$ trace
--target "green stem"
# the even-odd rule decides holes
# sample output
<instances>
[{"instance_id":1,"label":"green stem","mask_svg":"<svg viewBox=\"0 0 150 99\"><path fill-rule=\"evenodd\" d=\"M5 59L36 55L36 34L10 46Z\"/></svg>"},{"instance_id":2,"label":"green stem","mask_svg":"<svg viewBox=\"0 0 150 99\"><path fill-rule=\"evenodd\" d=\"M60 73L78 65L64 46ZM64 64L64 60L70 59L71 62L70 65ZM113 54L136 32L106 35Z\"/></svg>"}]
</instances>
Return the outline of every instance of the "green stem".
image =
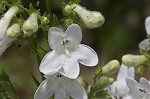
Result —
<instances>
[{"instance_id":1,"label":"green stem","mask_svg":"<svg viewBox=\"0 0 150 99\"><path fill-rule=\"evenodd\" d=\"M34 37L33 36L29 38L30 45L31 45L32 52L36 57L38 64L39 65L41 61L40 55L38 51L38 47L39 48L36 42ZM40 72L42 79L43 81L45 79L42 73ZM35 77L34 77L35 79L33 80L39 81L37 80L36 79ZM36 82L35 82L36 84L38 83ZM33 75L32 74L32 76L33 76Z\"/></svg>"},{"instance_id":2,"label":"green stem","mask_svg":"<svg viewBox=\"0 0 150 99\"><path fill-rule=\"evenodd\" d=\"M46 5L48 14L52 15L51 14L51 11L50 0L46 0Z\"/></svg>"}]
</instances>

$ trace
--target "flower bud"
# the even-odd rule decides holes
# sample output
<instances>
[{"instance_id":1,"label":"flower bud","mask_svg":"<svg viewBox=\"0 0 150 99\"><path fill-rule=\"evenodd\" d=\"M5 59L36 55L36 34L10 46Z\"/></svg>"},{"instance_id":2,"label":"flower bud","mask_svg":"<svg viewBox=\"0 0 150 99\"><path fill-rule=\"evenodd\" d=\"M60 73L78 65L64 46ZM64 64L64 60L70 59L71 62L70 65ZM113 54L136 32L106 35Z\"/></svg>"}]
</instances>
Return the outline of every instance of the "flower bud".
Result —
<instances>
[{"instance_id":1,"label":"flower bud","mask_svg":"<svg viewBox=\"0 0 150 99\"><path fill-rule=\"evenodd\" d=\"M3 39L6 34L7 29L10 23L10 21L15 14L16 14L19 9L17 6L14 6L12 7L6 12L4 16L0 21L0 41Z\"/></svg>"},{"instance_id":2,"label":"flower bud","mask_svg":"<svg viewBox=\"0 0 150 99\"><path fill-rule=\"evenodd\" d=\"M72 10L72 7L70 5L66 5L64 9L65 13L70 14Z\"/></svg>"},{"instance_id":3,"label":"flower bud","mask_svg":"<svg viewBox=\"0 0 150 99\"><path fill-rule=\"evenodd\" d=\"M39 14L35 13L31 13L28 19L24 22L23 27L24 35L28 37L32 35L32 34L38 30L37 16Z\"/></svg>"},{"instance_id":4,"label":"flower bud","mask_svg":"<svg viewBox=\"0 0 150 99\"><path fill-rule=\"evenodd\" d=\"M109 75L114 73L117 72L118 68L119 70L120 64L118 60L111 60L111 61L107 63L107 64L102 67L102 69L101 73L104 75Z\"/></svg>"},{"instance_id":5,"label":"flower bud","mask_svg":"<svg viewBox=\"0 0 150 99\"><path fill-rule=\"evenodd\" d=\"M84 24L87 28L91 28L90 29L99 27L103 24L105 20L101 13L97 11L90 11L81 6L76 4L72 4L71 6L73 9L78 15L82 20Z\"/></svg>"},{"instance_id":6,"label":"flower bud","mask_svg":"<svg viewBox=\"0 0 150 99\"><path fill-rule=\"evenodd\" d=\"M125 65L130 66L139 66L137 65L143 64L143 63L148 61L148 57L147 59L144 55L134 55L128 54L126 56L125 54L122 58L122 61Z\"/></svg>"},{"instance_id":7,"label":"flower bud","mask_svg":"<svg viewBox=\"0 0 150 99\"><path fill-rule=\"evenodd\" d=\"M92 90L95 90L100 89L101 90L107 87L108 87L108 85L112 84L114 82L114 78L111 78L103 76L104 77L101 77L97 84L94 84L93 88L92 86Z\"/></svg>"},{"instance_id":8,"label":"flower bud","mask_svg":"<svg viewBox=\"0 0 150 99\"><path fill-rule=\"evenodd\" d=\"M17 37L20 33L20 25L16 23L14 24L10 27L7 29L7 36L11 38Z\"/></svg>"}]
</instances>

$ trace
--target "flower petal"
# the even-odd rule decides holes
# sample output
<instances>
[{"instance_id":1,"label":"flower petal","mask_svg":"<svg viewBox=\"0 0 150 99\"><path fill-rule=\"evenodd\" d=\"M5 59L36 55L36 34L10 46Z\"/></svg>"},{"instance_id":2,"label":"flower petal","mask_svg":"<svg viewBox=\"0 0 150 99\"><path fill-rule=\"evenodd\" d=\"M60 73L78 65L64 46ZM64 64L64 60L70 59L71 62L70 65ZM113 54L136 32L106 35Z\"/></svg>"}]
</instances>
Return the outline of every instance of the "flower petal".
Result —
<instances>
[{"instance_id":1,"label":"flower petal","mask_svg":"<svg viewBox=\"0 0 150 99\"><path fill-rule=\"evenodd\" d=\"M143 99L150 99L150 93L146 95Z\"/></svg>"},{"instance_id":2,"label":"flower petal","mask_svg":"<svg viewBox=\"0 0 150 99\"><path fill-rule=\"evenodd\" d=\"M55 51L50 51L52 52L47 53L44 57L42 61L41 60L40 68L39 68L42 73L46 74L52 72L57 72L62 66L62 64L61 57L58 56Z\"/></svg>"},{"instance_id":3,"label":"flower petal","mask_svg":"<svg viewBox=\"0 0 150 99\"><path fill-rule=\"evenodd\" d=\"M56 50L62 50L60 48L60 44L59 43L63 40L64 36L63 38L64 33L61 29L54 27L53 27L49 29L48 36L49 46L50 44L51 49Z\"/></svg>"},{"instance_id":4,"label":"flower petal","mask_svg":"<svg viewBox=\"0 0 150 99\"><path fill-rule=\"evenodd\" d=\"M145 26L147 34L150 34L150 17L147 17L145 21Z\"/></svg>"},{"instance_id":5,"label":"flower petal","mask_svg":"<svg viewBox=\"0 0 150 99\"><path fill-rule=\"evenodd\" d=\"M66 87L68 87L68 85L70 85L68 89L69 91L69 95L74 99L88 99L87 96L87 94L85 90L77 81L72 79L67 79L70 81L67 81L71 83L69 84L66 84Z\"/></svg>"},{"instance_id":6,"label":"flower petal","mask_svg":"<svg viewBox=\"0 0 150 99\"><path fill-rule=\"evenodd\" d=\"M64 71L64 72L65 73L61 72L62 73L67 77L72 79L76 79L78 76L80 72L79 63L76 61L75 61L71 58L67 60L66 63L66 65L65 63L63 67Z\"/></svg>"},{"instance_id":7,"label":"flower petal","mask_svg":"<svg viewBox=\"0 0 150 99\"><path fill-rule=\"evenodd\" d=\"M141 86L149 91L150 91L150 85L148 81L148 80L142 77L141 76L139 83Z\"/></svg>"},{"instance_id":8,"label":"flower petal","mask_svg":"<svg viewBox=\"0 0 150 99\"><path fill-rule=\"evenodd\" d=\"M80 43L82 39L82 32L80 26L76 24L71 24L73 25L70 25L67 29L65 33L65 37L71 39L72 41L78 43L76 44L80 44Z\"/></svg>"},{"instance_id":9,"label":"flower petal","mask_svg":"<svg viewBox=\"0 0 150 99\"><path fill-rule=\"evenodd\" d=\"M54 97L54 99L70 99L70 98L69 94L64 91L66 90L57 90L57 92L55 92Z\"/></svg>"},{"instance_id":10,"label":"flower petal","mask_svg":"<svg viewBox=\"0 0 150 99\"><path fill-rule=\"evenodd\" d=\"M52 80L47 79L43 81L40 85L36 91L34 95L34 99L47 99L53 95L54 93L54 92L52 88L52 87L54 83Z\"/></svg>"},{"instance_id":11,"label":"flower petal","mask_svg":"<svg viewBox=\"0 0 150 99\"><path fill-rule=\"evenodd\" d=\"M135 75L135 71L134 67L130 67L129 66L128 71L127 77L133 78L134 80Z\"/></svg>"},{"instance_id":12,"label":"flower petal","mask_svg":"<svg viewBox=\"0 0 150 99\"><path fill-rule=\"evenodd\" d=\"M139 87L139 85L135 80L130 78L126 78L126 82L130 90L133 91L137 88Z\"/></svg>"},{"instance_id":13,"label":"flower petal","mask_svg":"<svg viewBox=\"0 0 150 99\"><path fill-rule=\"evenodd\" d=\"M150 50L150 39L148 38L146 39L145 39L139 43L138 47L142 50Z\"/></svg>"},{"instance_id":14,"label":"flower petal","mask_svg":"<svg viewBox=\"0 0 150 99\"><path fill-rule=\"evenodd\" d=\"M93 49L86 45L82 44L80 44L75 53L76 57L78 57L78 59L79 63L80 63L87 66L94 66L98 64L98 55L97 54Z\"/></svg>"},{"instance_id":15,"label":"flower petal","mask_svg":"<svg viewBox=\"0 0 150 99\"><path fill-rule=\"evenodd\" d=\"M120 69L118 73L117 80L119 80L124 79L124 81L127 76L128 69L126 65L122 64L121 65Z\"/></svg>"}]
</instances>

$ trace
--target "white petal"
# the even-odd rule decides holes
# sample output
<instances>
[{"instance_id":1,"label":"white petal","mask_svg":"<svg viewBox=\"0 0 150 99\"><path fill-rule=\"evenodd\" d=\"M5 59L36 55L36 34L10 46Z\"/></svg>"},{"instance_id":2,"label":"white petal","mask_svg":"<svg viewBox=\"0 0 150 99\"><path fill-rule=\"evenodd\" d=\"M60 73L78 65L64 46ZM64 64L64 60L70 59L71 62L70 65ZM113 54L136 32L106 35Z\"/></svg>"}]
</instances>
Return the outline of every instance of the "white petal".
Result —
<instances>
[{"instance_id":1,"label":"white petal","mask_svg":"<svg viewBox=\"0 0 150 99\"><path fill-rule=\"evenodd\" d=\"M150 99L150 94L148 94L142 99Z\"/></svg>"},{"instance_id":2,"label":"white petal","mask_svg":"<svg viewBox=\"0 0 150 99\"><path fill-rule=\"evenodd\" d=\"M139 83L141 86L149 91L150 91L150 85L148 81L148 80L142 77L141 76Z\"/></svg>"},{"instance_id":3,"label":"white petal","mask_svg":"<svg viewBox=\"0 0 150 99\"><path fill-rule=\"evenodd\" d=\"M80 26L76 24L71 24L73 25L70 25L67 29L65 33L65 37L72 40L72 41L78 43L76 44L80 44L80 43L82 39L82 32Z\"/></svg>"},{"instance_id":4,"label":"white petal","mask_svg":"<svg viewBox=\"0 0 150 99\"><path fill-rule=\"evenodd\" d=\"M56 91L54 95L54 99L70 99L69 94L64 91L66 90L60 90Z\"/></svg>"},{"instance_id":5,"label":"white petal","mask_svg":"<svg viewBox=\"0 0 150 99\"><path fill-rule=\"evenodd\" d=\"M55 51L50 51L52 52L47 53L44 57L42 61L41 60L40 68L39 68L42 73L46 74L52 72L57 72L62 66L62 64L61 57L58 56Z\"/></svg>"},{"instance_id":6,"label":"white petal","mask_svg":"<svg viewBox=\"0 0 150 99\"><path fill-rule=\"evenodd\" d=\"M54 27L53 27L49 29L48 36L49 46L50 44L51 49L56 50L61 50L60 47L60 42L63 40L64 36L63 38L64 33L61 29Z\"/></svg>"},{"instance_id":7,"label":"white petal","mask_svg":"<svg viewBox=\"0 0 150 99\"><path fill-rule=\"evenodd\" d=\"M129 89L134 91L136 87L137 88L139 85L135 80L130 78L126 78L126 82L129 88Z\"/></svg>"},{"instance_id":8,"label":"white petal","mask_svg":"<svg viewBox=\"0 0 150 99\"><path fill-rule=\"evenodd\" d=\"M75 53L76 57L78 57L78 59L79 63L80 63L87 66L94 66L98 64L98 55L97 54L93 49L86 45L82 44L80 44Z\"/></svg>"},{"instance_id":9,"label":"white petal","mask_svg":"<svg viewBox=\"0 0 150 99\"><path fill-rule=\"evenodd\" d=\"M70 84L67 85L66 83L66 87L69 85L70 85L68 91L69 89L69 95L74 99L88 99L87 96L87 94L85 90L76 80L71 79L67 82L70 82Z\"/></svg>"},{"instance_id":10,"label":"white petal","mask_svg":"<svg viewBox=\"0 0 150 99\"><path fill-rule=\"evenodd\" d=\"M145 26L147 34L150 34L150 17L147 17L145 21Z\"/></svg>"},{"instance_id":11,"label":"white petal","mask_svg":"<svg viewBox=\"0 0 150 99\"><path fill-rule=\"evenodd\" d=\"M40 85L36 91L34 95L34 99L47 99L53 95L54 93L53 89L52 88L54 83L56 83L51 80L47 79L43 81Z\"/></svg>"},{"instance_id":12,"label":"white petal","mask_svg":"<svg viewBox=\"0 0 150 99\"><path fill-rule=\"evenodd\" d=\"M134 80L135 75L135 71L134 67L129 67L128 70L128 77L133 78Z\"/></svg>"},{"instance_id":13,"label":"white petal","mask_svg":"<svg viewBox=\"0 0 150 99\"><path fill-rule=\"evenodd\" d=\"M122 64L118 73L117 80L124 79L127 77L128 67L126 65Z\"/></svg>"},{"instance_id":14,"label":"white petal","mask_svg":"<svg viewBox=\"0 0 150 99\"><path fill-rule=\"evenodd\" d=\"M121 99L135 99L130 96L126 96Z\"/></svg>"},{"instance_id":15,"label":"white petal","mask_svg":"<svg viewBox=\"0 0 150 99\"><path fill-rule=\"evenodd\" d=\"M67 60L63 67L64 71L64 75L69 78L74 79L76 79L78 76L80 72L79 63L71 58Z\"/></svg>"},{"instance_id":16,"label":"white petal","mask_svg":"<svg viewBox=\"0 0 150 99\"><path fill-rule=\"evenodd\" d=\"M138 45L141 50L150 50L150 42L149 41L150 39L146 38L148 39L145 39L138 44L140 45Z\"/></svg>"}]
</instances>

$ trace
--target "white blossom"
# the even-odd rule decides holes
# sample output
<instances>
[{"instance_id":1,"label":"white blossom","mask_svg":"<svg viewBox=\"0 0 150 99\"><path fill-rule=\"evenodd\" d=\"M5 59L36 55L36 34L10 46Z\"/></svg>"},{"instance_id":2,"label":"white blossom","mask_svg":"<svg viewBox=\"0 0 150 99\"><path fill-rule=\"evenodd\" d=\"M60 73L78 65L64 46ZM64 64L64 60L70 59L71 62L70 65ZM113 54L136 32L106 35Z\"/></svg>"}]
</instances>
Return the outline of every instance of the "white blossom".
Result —
<instances>
[{"instance_id":1,"label":"white blossom","mask_svg":"<svg viewBox=\"0 0 150 99\"><path fill-rule=\"evenodd\" d=\"M41 62L40 67L40 71L45 74L47 74L51 72L56 72L61 69L64 71L62 72L66 77L73 78L77 78L77 77L79 74L80 69L79 67L79 63L89 66L93 66L97 65L98 61L98 57L96 53L93 49L86 45L80 43L82 39L82 32L78 24L73 24L69 26L65 32L65 34L61 29L54 27L50 28L48 35L49 44L51 48L54 51L51 51L45 55L45 56Z\"/></svg>"},{"instance_id":2,"label":"white blossom","mask_svg":"<svg viewBox=\"0 0 150 99\"><path fill-rule=\"evenodd\" d=\"M120 97L124 97L126 95L129 90L129 89L126 83L126 78L128 78L128 77L132 79L134 79L134 68L133 67L129 67L129 68L123 64L122 64L120 68L119 72L117 76L117 80L110 86L110 95L115 99L116 96L118 98L116 99L120 99Z\"/></svg>"},{"instance_id":3,"label":"white blossom","mask_svg":"<svg viewBox=\"0 0 150 99\"><path fill-rule=\"evenodd\" d=\"M14 6L12 7L6 12L4 16L0 21L0 57L3 53L11 43L14 39L10 38L7 37L7 29L13 16L16 14L19 9L17 6Z\"/></svg>"},{"instance_id":4,"label":"white blossom","mask_svg":"<svg viewBox=\"0 0 150 99\"><path fill-rule=\"evenodd\" d=\"M71 96L74 99L88 99L87 96L87 94L83 87L75 80L74 79L70 79L66 77L59 73L55 73L57 74L50 75L46 75L46 79L42 82L36 92L35 91L34 99L49 99L49 96L50 98L53 94L54 95L54 99L70 99Z\"/></svg>"},{"instance_id":5,"label":"white blossom","mask_svg":"<svg viewBox=\"0 0 150 99\"><path fill-rule=\"evenodd\" d=\"M139 82L139 84L136 80L128 78L126 80L127 85L129 89L129 91L127 95L126 97L124 98L122 99L129 99L129 98L125 98L127 97L131 97L130 98L131 99L150 99L150 85L148 80L142 77Z\"/></svg>"}]
</instances>

